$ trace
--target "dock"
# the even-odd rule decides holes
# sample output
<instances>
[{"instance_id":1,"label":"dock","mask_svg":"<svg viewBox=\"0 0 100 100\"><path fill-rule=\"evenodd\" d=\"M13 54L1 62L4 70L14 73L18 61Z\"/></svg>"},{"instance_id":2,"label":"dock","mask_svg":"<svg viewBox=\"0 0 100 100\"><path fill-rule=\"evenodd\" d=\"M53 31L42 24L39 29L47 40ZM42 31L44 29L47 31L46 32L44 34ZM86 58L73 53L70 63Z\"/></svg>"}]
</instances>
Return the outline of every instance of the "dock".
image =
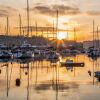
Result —
<instances>
[{"instance_id":1,"label":"dock","mask_svg":"<svg viewBox=\"0 0 100 100\"><path fill-rule=\"evenodd\" d=\"M84 67L85 65L85 63L83 62L74 62L70 63L66 62L61 62L61 66L70 67Z\"/></svg>"}]
</instances>

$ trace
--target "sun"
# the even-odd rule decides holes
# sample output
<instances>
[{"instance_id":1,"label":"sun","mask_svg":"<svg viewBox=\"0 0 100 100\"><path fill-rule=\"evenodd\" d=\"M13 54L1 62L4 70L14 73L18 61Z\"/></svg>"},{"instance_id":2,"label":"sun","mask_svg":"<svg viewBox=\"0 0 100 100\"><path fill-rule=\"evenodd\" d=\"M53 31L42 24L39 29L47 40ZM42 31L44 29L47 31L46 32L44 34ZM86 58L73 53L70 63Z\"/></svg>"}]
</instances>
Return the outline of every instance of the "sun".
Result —
<instances>
[{"instance_id":1,"label":"sun","mask_svg":"<svg viewBox=\"0 0 100 100\"><path fill-rule=\"evenodd\" d=\"M58 32L57 35L57 39L61 40L66 38L67 36L67 34L63 32Z\"/></svg>"}]
</instances>

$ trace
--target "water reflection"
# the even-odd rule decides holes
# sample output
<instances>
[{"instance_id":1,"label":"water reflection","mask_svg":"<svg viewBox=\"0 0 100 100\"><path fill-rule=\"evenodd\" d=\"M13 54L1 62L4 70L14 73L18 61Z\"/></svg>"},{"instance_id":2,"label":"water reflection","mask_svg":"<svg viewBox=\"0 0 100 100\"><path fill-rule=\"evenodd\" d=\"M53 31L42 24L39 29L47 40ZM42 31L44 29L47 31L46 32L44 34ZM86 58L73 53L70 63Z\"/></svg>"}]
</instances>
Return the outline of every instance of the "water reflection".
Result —
<instances>
[{"instance_id":1,"label":"water reflection","mask_svg":"<svg viewBox=\"0 0 100 100\"><path fill-rule=\"evenodd\" d=\"M34 100L32 99L39 100L62 100L66 100L66 98L69 100L83 100L83 98L82 97L90 99L92 98L92 96L88 97L88 95L84 94L80 91L87 91L91 94L89 95L95 94L93 95L97 96L97 100L100 100L98 99L100 96L98 95L100 92L100 90L98 90L99 83L97 79L94 76L94 72L96 71L100 71L100 66L99 61L100 59L98 59L94 61L86 56L84 55L79 55L75 57L65 57L61 60L71 59L75 61L76 62L80 61L84 61L85 63L85 67L74 67L70 68L66 67L61 67L59 61L55 62L43 60L37 60L29 59L21 60L9 61L3 62L3 60L0 64L0 100ZM85 89L88 87L90 89ZM79 95L79 97L76 96ZM91 76L90 74L91 72Z\"/></svg>"}]
</instances>

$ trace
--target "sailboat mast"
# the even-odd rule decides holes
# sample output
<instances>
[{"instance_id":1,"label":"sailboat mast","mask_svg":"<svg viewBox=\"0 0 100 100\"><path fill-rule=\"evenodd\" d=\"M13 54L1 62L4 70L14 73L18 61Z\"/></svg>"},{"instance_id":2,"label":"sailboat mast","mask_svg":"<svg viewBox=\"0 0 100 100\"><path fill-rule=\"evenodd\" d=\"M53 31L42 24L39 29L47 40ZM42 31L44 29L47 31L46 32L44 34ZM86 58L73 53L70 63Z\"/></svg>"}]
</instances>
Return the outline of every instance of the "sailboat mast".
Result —
<instances>
[{"instance_id":1,"label":"sailboat mast","mask_svg":"<svg viewBox=\"0 0 100 100\"><path fill-rule=\"evenodd\" d=\"M58 9L57 11L56 14L57 12L56 19L56 51L57 49L57 39L58 27Z\"/></svg>"},{"instance_id":2,"label":"sailboat mast","mask_svg":"<svg viewBox=\"0 0 100 100\"><path fill-rule=\"evenodd\" d=\"M68 29L68 23L67 25L67 42L69 40L69 36Z\"/></svg>"},{"instance_id":3,"label":"sailboat mast","mask_svg":"<svg viewBox=\"0 0 100 100\"><path fill-rule=\"evenodd\" d=\"M97 48L99 51L99 26L97 26Z\"/></svg>"},{"instance_id":4,"label":"sailboat mast","mask_svg":"<svg viewBox=\"0 0 100 100\"><path fill-rule=\"evenodd\" d=\"M35 23L36 31L36 38L37 36L37 22Z\"/></svg>"},{"instance_id":5,"label":"sailboat mast","mask_svg":"<svg viewBox=\"0 0 100 100\"><path fill-rule=\"evenodd\" d=\"M54 20L53 22L53 40L54 42L55 33L54 24Z\"/></svg>"},{"instance_id":6,"label":"sailboat mast","mask_svg":"<svg viewBox=\"0 0 100 100\"><path fill-rule=\"evenodd\" d=\"M100 45L99 34L99 26L97 26L97 34L98 46L98 50L100 50Z\"/></svg>"},{"instance_id":7,"label":"sailboat mast","mask_svg":"<svg viewBox=\"0 0 100 100\"><path fill-rule=\"evenodd\" d=\"M37 45L37 34L38 36L37 29L37 22L35 24L36 30L36 34L35 41Z\"/></svg>"},{"instance_id":8,"label":"sailboat mast","mask_svg":"<svg viewBox=\"0 0 100 100\"><path fill-rule=\"evenodd\" d=\"M5 35L5 40L6 42L5 41L6 45L8 45L7 38L9 31L9 20L8 15L6 19L6 23L5 32L6 30Z\"/></svg>"},{"instance_id":9,"label":"sailboat mast","mask_svg":"<svg viewBox=\"0 0 100 100\"><path fill-rule=\"evenodd\" d=\"M27 35L29 38L29 0L27 0Z\"/></svg>"},{"instance_id":10,"label":"sailboat mast","mask_svg":"<svg viewBox=\"0 0 100 100\"><path fill-rule=\"evenodd\" d=\"M20 34L19 34L21 37L22 33L22 26L21 15L19 13L19 22L20 30Z\"/></svg>"},{"instance_id":11,"label":"sailboat mast","mask_svg":"<svg viewBox=\"0 0 100 100\"><path fill-rule=\"evenodd\" d=\"M93 46L95 49L95 23L93 19ZM94 84L94 72L95 68L94 70L95 65L95 61L93 59L93 86Z\"/></svg>"},{"instance_id":12,"label":"sailboat mast","mask_svg":"<svg viewBox=\"0 0 100 100\"><path fill-rule=\"evenodd\" d=\"M95 29L95 23L93 19L93 47L95 47L95 40L94 42L95 38L95 31L94 33Z\"/></svg>"},{"instance_id":13,"label":"sailboat mast","mask_svg":"<svg viewBox=\"0 0 100 100\"><path fill-rule=\"evenodd\" d=\"M76 29L74 27L74 41L75 43L77 39L76 36Z\"/></svg>"},{"instance_id":14,"label":"sailboat mast","mask_svg":"<svg viewBox=\"0 0 100 100\"><path fill-rule=\"evenodd\" d=\"M8 37L9 27L9 19L7 15L7 27L6 34Z\"/></svg>"}]
</instances>

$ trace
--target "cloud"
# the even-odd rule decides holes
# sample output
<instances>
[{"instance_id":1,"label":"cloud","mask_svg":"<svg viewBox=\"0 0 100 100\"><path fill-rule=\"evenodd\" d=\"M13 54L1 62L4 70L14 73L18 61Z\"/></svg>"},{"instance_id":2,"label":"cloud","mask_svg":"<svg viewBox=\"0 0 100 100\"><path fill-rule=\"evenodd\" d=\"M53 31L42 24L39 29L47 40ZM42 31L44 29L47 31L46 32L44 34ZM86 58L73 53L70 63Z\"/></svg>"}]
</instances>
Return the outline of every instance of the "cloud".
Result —
<instances>
[{"instance_id":1,"label":"cloud","mask_svg":"<svg viewBox=\"0 0 100 100\"><path fill-rule=\"evenodd\" d=\"M60 5L54 5L53 8L54 9L58 10L61 14L65 14L68 15L66 14L71 15L75 15L80 13L80 12L79 8L74 7L76 8L70 6Z\"/></svg>"},{"instance_id":2,"label":"cloud","mask_svg":"<svg viewBox=\"0 0 100 100\"><path fill-rule=\"evenodd\" d=\"M4 6L0 5L0 17L12 16L13 15L17 12L17 9L7 6Z\"/></svg>"},{"instance_id":3,"label":"cloud","mask_svg":"<svg viewBox=\"0 0 100 100\"><path fill-rule=\"evenodd\" d=\"M81 13L79 8L69 6L65 5L48 5L50 6L42 5L39 5L35 6L35 7L31 9L31 11L35 11L45 15L51 16L55 16L56 14L57 9L58 10L60 15L76 15Z\"/></svg>"},{"instance_id":4,"label":"cloud","mask_svg":"<svg viewBox=\"0 0 100 100\"><path fill-rule=\"evenodd\" d=\"M30 10L33 11L38 12L38 13L50 16L55 16L55 10L48 6L42 6L44 5L40 6L36 6Z\"/></svg>"},{"instance_id":5,"label":"cloud","mask_svg":"<svg viewBox=\"0 0 100 100\"><path fill-rule=\"evenodd\" d=\"M90 11L86 12L87 15L94 16L100 16L100 11Z\"/></svg>"}]
</instances>

